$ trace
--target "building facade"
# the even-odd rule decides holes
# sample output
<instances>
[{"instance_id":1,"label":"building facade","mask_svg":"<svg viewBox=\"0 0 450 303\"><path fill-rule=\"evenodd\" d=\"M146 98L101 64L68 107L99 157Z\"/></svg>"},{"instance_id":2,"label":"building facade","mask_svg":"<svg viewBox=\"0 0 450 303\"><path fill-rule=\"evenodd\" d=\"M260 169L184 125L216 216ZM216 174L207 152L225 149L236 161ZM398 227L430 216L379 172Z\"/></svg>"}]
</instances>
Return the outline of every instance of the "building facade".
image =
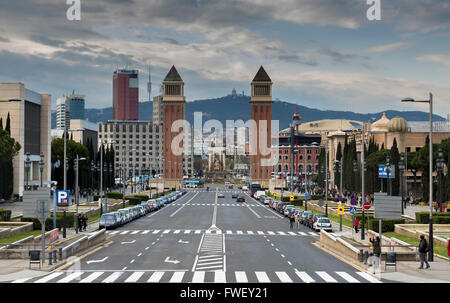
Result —
<instances>
[{"instance_id":1,"label":"building facade","mask_svg":"<svg viewBox=\"0 0 450 303\"><path fill-rule=\"evenodd\" d=\"M138 70L119 69L114 71L113 78L113 120L139 120L139 89Z\"/></svg>"},{"instance_id":2,"label":"building facade","mask_svg":"<svg viewBox=\"0 0 450 303\"><path fill-rule=\"evenodd\" d=\"M163 171L162 150L162 125L155 124L149 121L133 121L112 120L98 124L98 145L100 149L101 143L109 146L112 145L115 152L115 177L121 177L121 168L126 176L130 177L134 175L136 176L145 173L157 174Z\"/></svg>"},{"instance_id":3,"label":"building facade","mask_svg":"<svg viewBox=\"0 0 450 303\"><path fill-rule=\"evenodd\" d=\"M0 88L0 116L5 122L8 114L10 114L11 128L11 137L15 139L22 147L17 155L13 160L14 178L13 193L22 196L26 180L25 164L26 154L30 153L31 166L29 171L28 184L35 186L40 185L40 170L39 166L40 154L43 153L45 163L43 173L43 182L50 182L51 174L51 95L47 94L40 94L34 91L27 89L23 83L1 83Z\"/></svg>"},{"instance_id":4,"label":"building facade","mask_svg":"<svg viewBox=\"0 0 450 303\"><path fill-rule=\"evenodd\" d=\"M163 122L163 107L162 103L163 97L162 95L158 95L153 98L153 122L156 124L162 124Z\"/></svg>"},{"instance_id":5,"label":"building facade","mask_svg":"<svg viewBox=\"0 0 450 303\"><path fill-rule=\"evenodd\" d=\"M70 129L70 119L85 120L85 95L77 94L73 93L67 96L63 96L57 99L56 106L56 125L57 129L63 129L65 128Z\"/></svg>"}]
</instances>

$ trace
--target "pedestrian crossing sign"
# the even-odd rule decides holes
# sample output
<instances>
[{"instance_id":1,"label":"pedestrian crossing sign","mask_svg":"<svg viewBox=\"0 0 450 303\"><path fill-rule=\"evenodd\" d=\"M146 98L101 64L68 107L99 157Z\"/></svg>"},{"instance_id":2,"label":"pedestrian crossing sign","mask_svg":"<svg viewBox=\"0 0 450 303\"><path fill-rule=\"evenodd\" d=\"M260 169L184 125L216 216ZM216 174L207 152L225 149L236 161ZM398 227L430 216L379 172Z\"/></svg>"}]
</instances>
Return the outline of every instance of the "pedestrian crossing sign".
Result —
<instances>
[{"instance_id":1,"label":"pedestrian crossing sign","mask_svg":"<svg viewBox=\"0 0 450 303\"><path fill-rule=\"evenodd\" d=\"M295 198L294 195L290 195L290 201L294 201Z\"/></svg>"},{"instance_id":2,"label":"pedestrian crossing sign","mask_svg":"<svg viewBox=\"0 0 450 303\"><path fill-rule=\"evenodd\" d=\"M274 192L273 196L274 194L274 197L277 197L277 192Z\"/></svg>"},{"instance_id":3,"label":"pedestrian crossing sign","mask_svg":"<svg viewBox=\"0 0 450 303\"><path fill-rule=\"evenodd\" d=\"M345 214L345 210L344 205L338 205L338 215L343 215Z\"/></svg>"}]
</instances>

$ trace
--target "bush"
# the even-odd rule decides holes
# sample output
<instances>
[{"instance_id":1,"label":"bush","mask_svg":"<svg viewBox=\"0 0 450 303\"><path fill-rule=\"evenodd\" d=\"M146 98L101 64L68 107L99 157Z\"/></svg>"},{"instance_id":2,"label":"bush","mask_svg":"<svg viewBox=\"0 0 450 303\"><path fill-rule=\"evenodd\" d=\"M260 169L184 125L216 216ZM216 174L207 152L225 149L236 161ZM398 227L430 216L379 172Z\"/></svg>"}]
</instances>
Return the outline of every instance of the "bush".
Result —
<instances>
[{"instance_id":1,"label":"bush","mask_svg":"<svg viewBox=\"0 0 450 303\"><path fill-rule=\"evenodd\" d=\"M134 195L134 196L142 199L142 201L146 201L150 198L149 197L148 195Z\"/></svg>"},{"instance_id":2,"label":"bush","mask_svg":"<svg viewBox=\"0 0 450 303\"><path fill-rule=\"evenodd\" d=\"M382 222L382 233L389 232L394 232L395 228L395 224L404 224L406 220L402 219L383 219ZM379 220L377 219L371 219L370 222L370 229L376 232L380 231L379 230Z\"/></svg>"},{"instance_id":3,"label":"bush","mask_svg":"<svg viewBox=\"0 0 450 303\"><path fill-rule=\"evenodd\" d=\"M99 201L100 195L94 195L93 198L94 201Z\"/></svg>"},{"instance_id":4,"label":"bush","mask_svg":"<svg viewBox=\"0 0 450 303\"><path fill-rule=\"evenodd\" d=\"M440 224L449 224L450 220L450 213L432 212L433 218L433 223ZM429 212L418 212L414 215L416 215L416 223L419 224L428 224L429 222ZM438 223L438 221L441 222L447 222L445 223Z\"/></svg>"},{"instance_id":5,"label":"bush","mask_svg":"<svg viewBox=\"0 0 450 303\"><path fill-rule=\"evenodd\" d=\"M106 192L106 196L107 198L116 199L121 199L123 198L123 194L119 192L108 192L107 194Z\"/></svg>"},{"instance_id":6,"label":"bush","mask_svg":"<svg viewBox=\"0 0 450 303\"><path fill-rule=\"evenodd\" d=\"M0 221L11 221L11 210L8 210L0 209Z\"/></svg>"},{"instance_id":7,"label":"bush","mask_svg":"<svg viewBox=\"0 0 450 303\"><path fill-rule=\"evenodd\" d=\"M128 200L130 205L137 205L141 203L142 201L146 201L150 198L148 196L144 195L137 195L133 196L125 196L125 199Z\"/></svg>"},{"instance_id":8,"label":"bush","mask_svg":"<svg viewBox=\"0 0 450 303\"><path fill-rule=\"evenodd\" d=\"M75 216L74 213L70 212L66 212L66 228L69 228L74 227L75 219L74 220ZM24 222L33 222L33 229L36 230L41 230L41 224L38 218L22 218L21 221ZM60 229L64 228L63 227L63 212L58 212L56 218L56 227ZM53 229L53 216L52 216L48 218L47 217L45 224L45 230L48 231Z\"/></svg>"}]
</instances>

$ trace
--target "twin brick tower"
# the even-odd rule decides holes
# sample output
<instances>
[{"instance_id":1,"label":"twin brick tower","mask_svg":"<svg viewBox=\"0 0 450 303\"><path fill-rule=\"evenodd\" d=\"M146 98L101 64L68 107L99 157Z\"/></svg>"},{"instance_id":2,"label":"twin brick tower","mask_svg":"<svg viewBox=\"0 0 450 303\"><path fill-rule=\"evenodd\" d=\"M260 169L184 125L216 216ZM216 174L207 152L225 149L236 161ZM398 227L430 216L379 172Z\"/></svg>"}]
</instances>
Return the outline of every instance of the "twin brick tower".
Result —
<instances>
[{"instance_id":1,"label":"twin brick tower","mask_svg":"<svg viewBox=\"0 0 450 303\"><path fill-rule=\"evenodd\" d=\"M262 187L267 187L270 179L273 167L271 163L271 139L272 101L272 81L262 66L261 66L256 75L251 83L251 117L254 122L251 127L250 145L251 161L251 181L260 183ZM174 65L170 70L163 81L163 152L164 179L165 187L179 188L182 185L183 179L183 140L173 141L177 138L180 138L183 130L177 126L173 132L171 127L176 120L185 120L185 106L186 102L184 94L184 83Z\"/></svg>"}]
</instances>

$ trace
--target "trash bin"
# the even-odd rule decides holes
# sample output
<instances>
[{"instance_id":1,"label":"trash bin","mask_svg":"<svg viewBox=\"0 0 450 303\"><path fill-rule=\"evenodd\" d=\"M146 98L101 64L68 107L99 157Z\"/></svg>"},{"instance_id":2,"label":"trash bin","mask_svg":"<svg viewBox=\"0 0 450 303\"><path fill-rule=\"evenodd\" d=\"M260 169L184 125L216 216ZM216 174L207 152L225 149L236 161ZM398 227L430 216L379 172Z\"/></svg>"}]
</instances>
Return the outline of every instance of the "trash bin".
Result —
<instances>
[{"instance_id":1,"label":"trash bin","mask_svg":"<svg viewBox=\"0 0 450 303\"><path fill-rule=\"evenodd\" d=\"M30 262L29 267L31 270L31 264L33 263L37 263L39 264L39 268L41 267L40 256L41 251L39 250L30 250L29 252Z\"/></svg>"},{"instance_id":2,"label":"trash bin","mask_svg":"<svg viewBox=\"0 0 450 303\"><path fill-rule=\"evenodd\" d=\"M394 266L396 271L396 253L394 252L387 252L386 254L385 271L387 266Z\"/></svg>"}]
</instances>

